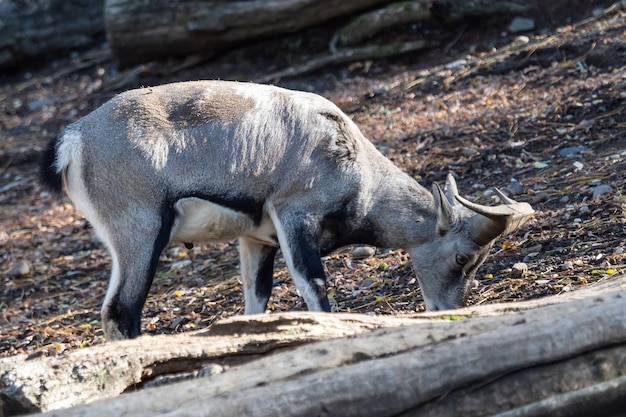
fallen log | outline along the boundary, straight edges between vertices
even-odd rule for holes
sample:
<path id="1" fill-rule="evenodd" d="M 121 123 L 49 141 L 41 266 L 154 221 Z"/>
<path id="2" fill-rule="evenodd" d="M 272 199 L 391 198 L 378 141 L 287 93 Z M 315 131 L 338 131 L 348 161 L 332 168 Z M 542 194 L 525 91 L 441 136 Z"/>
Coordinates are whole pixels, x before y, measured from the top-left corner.
<path id="1" fill-rule="evenodd" d="M 288 77 L 292 77 L 309 73 L 327 66 L 356 61 L 370 59 L 376 59 L 395 56 L 432 47 L 439 45 L 438 41 L 434 41 L 416 40 L 418 41 L 380 45 L 375 45 L 344 49 L 328 54 L 308 59 L 305 63 L 261 76 L 253 81 L 260 83 L 276 82 L 282 78 Z"/>
<path id="2" fill-rule="evenodd" d="M 442 19 L 448 21 L 459 21 L 469 18 L 482 17 L 499 14 L 508 14 L 525 12 L 531 7 L 527 4 L 520 4 L 508 1 L 479 0 L 469 1 L 448 2 L 435 0 L 411 0 L 413 1 L 396 2 L 379 9 L 358 16 L 336 33 L 332 43 L 339 46 L 356 45 L 377 34 L 384 30 L 400 25 L 425 21 L 433 19 Z"/>
<path id="3" fill-rule="evenodd" d="M 383 327 L 396 326 L 415 322 L 411 318 L 375 317 L 360 315 L 336 314 L 286 313 L 254 316 L 238 316 L 218 322 L 209 329 L 176 335 L 144 336 L 136 339 L 96 346 L 92 348 L 46 357 L 45 352 L 0 359 L 0 416 L 17 415 L 21 413 L 65 408 L 103 398 L 114 397 L 126 391 L 135 389 L 166 375 L 179 376 L 184 373 L 188 377 L 209 372 L 218 372 L 224 368 L 255 359 L 262 354 L 284 348 L 327 339 L 347 336 Z"/>
<path id="4" fill-rule="evenodd" d="M 522 303 L 472 307 L 448 312 L 422 314 L 410 317 L 379 317 L 345 314 L 288 313 L 231 318 L 206 330 L 187 334 L 141 338 L 68 353 L 58 357 L 17 357 L 0 361 L 0 393 L 5 402 L 4 415 L 14 415 L 18 405 L 29 411 L 57 409 L 140 389 L 159 376 L 186 373 L 186 377 L 211 376 L 144 390 L 105 401 L 47 414 L 60 416 L 97 415 L 166 415 L 174 409 L 177 415 L 257 415 L 318 415 L 325 409 L 328 415 L 391 415 L 417 412 L 430 415 L 485 415 L 530 407 L 546 407 L 547 398 L 559 398 L 552 411 L 594 395 L 605 402 L 606 409 L 618 405 L 626 371 L 626 277 L 618 277 L 602 285 L 571 293 Z M 311 344 L 330 337 L 336 339 Z M 13 411 L 6 405 L 12 400 Z"/>
<path id="5" fill-rule="evenodd" d="M 104 0 L 75 0 L 71 1 L 63 0 L 45 0 L 34 2 L 27 2 L 16 0 L 0 1 L 0 69 L 10 68 L 14 69 L 27 62 L 44 57 L 55 56 L 63 52 L 89 47 L 104 39 L 104 26 L 102 12 Z"/>
<path id="6" fill-rule="evenodd" d="M 416 0 L 405 2 L 394 2 L 390 0 L 370 0 L 355 2 L 348 2 L 336 0 L 290 0 L 275 2 L 257 0 L 242 2 L 229 2 L 208 0 L 159 2 L 155 0 L 140 2 L 129 0 L 106 0 L 104 14 L 107 37 L 113 53 L 122 68 L 144 62 L 172 56 L 196 55 L 209 57 L 218 52 L 223 51 L 246 42 L 289 33 L 326 23 L 330 20 L 342 17 L 352 21 L 339 31 L 331 42 L 331 51 L 335 59 L 342 55 L 336 50 L 335 46 L 355 45 L 385 29 L 408 23 L 432 19 L 457 20 L 504 13 L 518 13 L 527 10 L 529 6 L 521 2 L 484 0 L 468 2 L 450 2 L 438 0 Z M 439 43 L 441 39 L 415 40 L 429 45 Z M 416 49 L 406 47 L 407 52 Z M 370 58 L 376 58 L 376 53 Z M 384 49 L 379 47 L 372 50 Z"/>
<path id="7" fill-rule="evenodd" d="M 171 56 L 178 56 L 196 53 L 210 54 L 230 48 L 243 42 L 279 34 L 289 33 L 324 22 L 330 19 L 363 11 L 382 4 L 389 3 L 390 0 L 367 0 L 355 2 L 336 0 L 296 0 L 272 1 L 254 0 L 242 2 L 232 2 L 205 0 L 192 2 L 179 0 L 166 2 L 160 1 L 107 0 L 105 4 L 104 16 L 107 35 L 111 49 L 121 67 L 126 67 L 139 63 Z"/>

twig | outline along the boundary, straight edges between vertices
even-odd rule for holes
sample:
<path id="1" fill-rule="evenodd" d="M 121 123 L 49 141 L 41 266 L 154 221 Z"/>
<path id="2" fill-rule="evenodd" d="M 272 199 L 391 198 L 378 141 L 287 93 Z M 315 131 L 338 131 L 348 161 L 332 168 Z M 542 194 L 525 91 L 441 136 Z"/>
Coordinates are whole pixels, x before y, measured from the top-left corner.
<path id="1" fill-rule="evenodd" d="M 287 68 L 283 70 L 268 74 L 257 79 L 255 81 L 260 83 L 275 82 L 282 78 L 305 74 L 317 70 L 326 66 L 367 59 L 374 59 L 403 54 L 417 50 L 438 46 L 440 42 L 432 41 L 419 40 L 410 42 L 368 46 L 339 50 L 329 55 L 318 56 L 301 65 Z"/>

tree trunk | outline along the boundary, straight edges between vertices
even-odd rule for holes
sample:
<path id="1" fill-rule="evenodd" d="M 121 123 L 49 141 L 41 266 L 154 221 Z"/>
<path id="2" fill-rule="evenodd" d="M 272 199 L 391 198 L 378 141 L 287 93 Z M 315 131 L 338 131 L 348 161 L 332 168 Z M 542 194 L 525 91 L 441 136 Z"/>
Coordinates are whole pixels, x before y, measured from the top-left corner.
<path id="1" fill-rule="evenodd" d="M 204 331 L 179 335 L 141 338 L 68 353 L 62 357 L 8 358 L 0 362 L 0 382 L 6 415 L 12 415 L 8 405 L 28 411 L 57 409 L 142 388 L 159 376 L 189 372 L 188 377 L 211 376 L 143 390 L 128 395 L 47 414 L 51 416 L 233 415 L 290 416 L 383 416 L 387 415 L 478 416 L 504 413 L 508 416 L 589 415 L 588 403 L 593 405 L 593 415 L 611 415 L 612 410 L 623 410 L 626 400 L 626 277 L 616 277 L 605 284 L 569 294 L 521 303 L 475 307 L 439 313 L 420 314 L 412 318 L 377 317 L 347 314 L 290 313 L 231 318 Z M 314 343 L 309 342 L 334 337 L 340 338 Z M 265 353 L 278 349 L 285 350 L 271 355 Z"/>
<path id="2" fill-rule="evenodd" d="M 21 355 L 0 360 L 0 416 L 16 415 L 20 412 L 31 412 L 63 408 L 114 396 L 141 386 L 160 384 L 170 378 L 192 377 L 216 372 L 223 368 L 250 361 L 265 353 L 279 349 L 331 338 L 341 337 L 379 328 L 415 323 L 415 319 L 341 314 L 284 313 L 253 316 L 237 316 L 218 322 L 208 329 L 176 335 L 146 336 L 131 340 L 109 343 L 88 349 L 74 351 L 58 356 L 45 357 L 45 353 L 41 352 L 37 355 Z"/>
<path id="3" fill-rule="evenodd" d="M 170 56 L 221 51 L 234 45 L 263 37 L 292 32 L 324 22 L 330 19 L 355 13 L 386 3 L 391 0 L 369 0 L 355 1 L 333 0 L 294 0 L 268 1 L 262 0 L 234 1 L 207 0 L 187 1 L 177 0 L 173 1 L 153 0 L 140 2 L 131 0 L 107 0 L 105 6 L 105 23 L 110 46 L 121 67 Z"/>
<path id="4" fill-rule="evenodd" d="M 399 25 L 419 22 L 436 18 L 451 21 L 459 21 L 469 18 L 482 17 L 497 14 L 521 13 L 529 9 L 529 5 L 500 0 L 446 1 L 437 0 L 414 0 L 410 1 L 395 2 L 383 8 L 366 13 L 356 18 L 336 33 L 334 43 L 340 46 L 353 45 L 358 44 L 384 30 Z"/>
<path id="5" fill-rule="evenodd" d="M 104 26 L 102 14 L 104 0 L 48 0 L 36 1 L 8 0 L 0 2 L 0 69 L 14 69 L 25 63 L 32 61 L 43 56 L 47 57 L 57 55 L 62 52 L 89 47 L 98 39 L 104 39 Z"/>
<path id="6" fill-rule="evenodd" d="M 207 55 L 230 48 L 243 42 L 292 32 L 320 24 L 337 17 L 351 18 L 365 12 L 369 12 L 356 18 L 335 36 L 332 45 L 354 45 L 384 29 L 397 25 L 433 18 L 456 20 L 499 13 L 521 12 L 527 9 L 527 5 L 501 0 L 477 0 L 472 2 L 431 0 L 416 0 L 404 2 L 394 2 L 390 0 L 343 1 L 339 0 L 293 0 L 273 1 L 253 0 L 234 2 L 226 2 L 217 0 L 175 1 L 152 0 L 141 2 L 130 0 L 107 0 L 105 6 L 105 22 L 110 46 L 121 67 L 175 55 L 201 54 Z M 437 40 L 427 40 L 431 44 Z"/>

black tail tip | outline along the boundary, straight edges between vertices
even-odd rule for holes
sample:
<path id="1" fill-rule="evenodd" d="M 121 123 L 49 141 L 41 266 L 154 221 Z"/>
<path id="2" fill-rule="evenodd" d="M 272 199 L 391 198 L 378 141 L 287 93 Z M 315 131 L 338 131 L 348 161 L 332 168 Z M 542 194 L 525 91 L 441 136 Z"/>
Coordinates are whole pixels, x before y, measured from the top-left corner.
<path id="1" fill-rule="evenodd" d="M 40 182 L 52 193 L 59 195 L 62 193 L 63 186 L 62 173 L 57 172 L 56 163 L 56 151 L 57 139 L 55 138 L 49 142 L 46 148 L 41 155 L 39 176 L 40 178 Z"/>

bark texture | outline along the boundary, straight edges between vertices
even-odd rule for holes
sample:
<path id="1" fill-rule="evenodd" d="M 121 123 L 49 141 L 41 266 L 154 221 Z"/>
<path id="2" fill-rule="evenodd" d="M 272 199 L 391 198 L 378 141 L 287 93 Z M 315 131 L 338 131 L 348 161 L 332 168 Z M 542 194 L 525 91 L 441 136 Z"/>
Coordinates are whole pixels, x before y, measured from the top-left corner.
<path id="1" fill-rule="evenodd" d="M 255 0 L 232 2 L 213 0 L 177 1 L 151 0 L 140 2 L 129 0 L 107 0 L 105 6 L 105 22 L 108 39 L 114 55 L 122 67 L 170 56 L 196 54 L 208 56 L 245 42 L 254 41 L 262 37 L 275 36 L 322 24 L 331 19 L 344 18 L 352 21 L 337 33 L 331 43 L 333 54 L 338 56 L 335 46 L 355 45 L 385 29 L 395 26 L 428 19 L 457 20 L 500 13 L 520 13 L 529 7 L 522 2 L 483 0 L 470 1 L 417 0 L 402 2 L 394 2 L 390 0 L 369 0 L 348 2 L 339 0 L 294 0 L 272 1 Z M 423 43 L 436 44 L 438 40 L 429 39 Z M 375 50 L 372 57 L 380 56 L 381 52 Z M 416 49 L 412 47 L 406 49 L 411 51 Z"/>
<path id="2" fill-rule="evenodd" d="M 104 39 L 104 26 L 102 13 L 104 0 L 45 0 L 37 1 L 15 0 L 0 1 L 0 69 L 13 68 L 18 67 L 24 63 L 56 55 L 62 52 L 89 47 L 99 40 Z"/>
<path id="3" fill-rule="evenodd" d="M 216 51 L 221 51 L 243 42 L 279 34 L 289 33 L 324 22 L 330 19 L 353 14 L 390 2 L 386 0 L 344 1 L 340 0 L 292 0 L 270 1 L 261 0 L 235 1 L 204 0 L 184 1 L 149 0 L 140 2 L 131 0 L 107 0 L 105 6 L 105 22 L 108 39 L 114 55 L 122 67 L 174 55 L 184 55 L 196 53 L 210 54 Z"/>
<path id="4" fill-rule="evenodd" d="M 482 17 L 497 14 L 521 13 L 529 9 L 529 5 L 500 0 L 447 1 L 437 0 L 413 0 L 392 3 L 382 8 L 358 16 L 337 33 L 335 41 L 337 45 L 353 45 L 358 44 L 384 30 L 395 26 L 433 19 L 440 19 L 448 21 L 461 21 L 469 18 Z"/>

